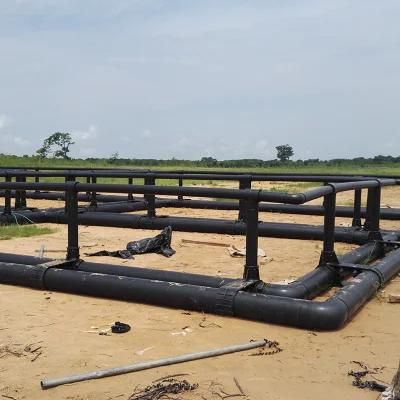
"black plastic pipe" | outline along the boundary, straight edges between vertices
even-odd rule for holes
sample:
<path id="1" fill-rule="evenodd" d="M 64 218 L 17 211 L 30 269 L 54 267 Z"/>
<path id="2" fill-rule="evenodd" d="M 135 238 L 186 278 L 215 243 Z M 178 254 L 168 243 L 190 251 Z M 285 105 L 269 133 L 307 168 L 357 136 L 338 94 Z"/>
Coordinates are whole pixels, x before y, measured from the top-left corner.
<path id="1" fill-rule="evenodd" d="M 26 198 L 40 200 L 65 200 L 65 192 L 59 192 L 37 191 L 26 191 Z M 97 203 L 123 202 L 124 201 L 143 201 L 143 197 L 132 197 L 128 198 L 127 196 L 108 194 L 96 194 L 96 199 Z M 91 202 L 92 196 L 90 192 L 86 193 L 78 193 L 78 201 L 83 202 Z M 0 197 L 4 197 L 4 190 L 0 190 Z M 15 191 L 11 191 L 11 197 L 15 197 L 16 193 Z"/>
<path id="2" fill-rule="evenodd" d="M 163 207 L 197 209 L 224 210 L 240 210 L 239 202 L 235 201 L 218 201 L 210 200 L 184 199 L 179 200 L 175 199 L 168 199 L 156 198 L 155 208 Z M 259 202 L 259 212 L 267 212 L 300 215 L 309 215 L 324 216 L 324 206 L 314 205 L 303 205 L 281 204 Z M 360 218 L 366 218 L 366 207 L 361 207 L 359 213 L 355 212 L 353 207 L 345 206 L 336 206 L 336 217 L 344 217 L 355 218 L 358 222 L 355 226 L 360 226 Z M 65 200 L 65 194 L 62 192 L 31 192 L 26 192 L 26 198 L 46 200 Z M 400 220 L 400 208 L 381 208 L 380 215 L 380 219 L 395 220 Z M 97 203 L 122 202 L 127 201 L 126 196 L 118 195 L 97 194 Z M 78 193 L 78 200 L 82 202 L 85 201 L 90 202 L 90 196 L 84 193 Z M 137 197 L 131 200 L 142 201 L 142 198 Z M 4 191 L 0 191 L 0 197 L 4 197 Z M 10 196 L 14 197 L 15 193 L 12 191 Z M 242 218 L 238 219 L 244 219 L 244 214 L 241 214 Z"/>
<path id="3" fill-rule="evenodd" d="M 135 278 L 175 282 L 185 284 L 205 286 L 217 288 L 227 284 L 233 283 L 237 279 L 230 278 L 161 270 L 148 268 L 132 267 L 82 261 L 79 265 L 78 269 L 85 272 L 98 273 L 123 276 Z M 336 269 L 324 266 L 320 266 L 288 285 L 259 282 L 247 290 L 263 294 L 297 298 L 301 298 L 312 299 L 343 279 L 349 275 L 349 271 Z M 383 244 L 378 242 L 372 242 L 351 251 L 339 258 L 339 262 L 359 264 L 373 261 L 382 254 Z M 11 253 L 0 253 L 0 262 L 8 262 L 20 264 L 36 265 L 51 261 L 50 259 L 45 259 L 31 256 L 10 254 Z M 396 241 L 398 237 L 397 233 L 384 236 L 384 241 Z"/>
<path id="4" fill-rule="evenodd" d="M 63 169 L 59 170 L 53 169 L 39 169 L 21 170 L 10 168 L 12 169 L 0 169 L 0 177 L 9 174 L 14 177 L 18 176 L 33 177 L 64 177 L 72 174 L 77 177 L 82 177 L 95 176 L 99 178 L 106 178 L 110 177 L 119 178 L 144 178 L 149 175 L 153 175 L 157 179 L 175 179 L 204 180 L 215 180 L 238 181 L 242 175 L 250 176 L 252 181 L 274 181 L 313 182 L 317 183 L 330 182 L 344 183 L 358 181 L 363 181 L 371 179 L 369 175 L 323 174 L 269 173 L 257 173 L 226 171 L 185 171 L 181 172 L 169 171 L 145 170 L 100 169 Z M 389 179 L 400 179 L 398 175 L 379 175 L 372 178 Z"/>
<path id="5" fill-rule="evenodd" d="M 287 214 L 324 216 L 324 207 L 317 205 L 303 205 L 281 204 L 259 202 L 259 212 L 267 212 Z M 221 201 L 189 199 L 185 199 L 181 201 L 171 199 L 169 202 L 168 207 L 180 208 L 197 209 L 224 210 L 239 210 L 239 203 L 234 201 Z M 362 207 L 359 214 L 354 214 L 354 208 L 349 206 L 337 206 L 335 214 L 338 217 L 347 217 L 352 218 L 357 215 L 364 218 L 366 217 L 366 208 Z M 396 220 L 400 220 L 400 208 L 381 208 L 380 215 L 380 219 Z"/>
<path id="6" fill-rule="evenodd" d="M 315 330 L 332 330 L 341 328 L 351 319 L 362 305 L 384 284 L 400 271 L 400 250 L 395 250 L 374 266 L 373 270 L 363 272 L 354 279 L 349 280 L 346 285 L 327 301 L 322 302 L 250 293 L 244 291 L 230 292 L 228 287 L 216 288 L 118 276 L 55 268 L 18 264 L 0 263 L 0 283 L 20 285 L 41 289 L 67 292 L 143 303 L 213 313 L 220 313 L 237 317 Z M 378 275 L 374 270 L 380 270 Z"/>
<path id="7" fill-rule="evenodd" d="M 187 217 L 171 217 L 167 216 L 155 217 L 148 217 L 144 215 L 127 215 L 115 213 L 101 212 L 102 213 L 88 211 L 79 213 L 78 218 L 79 224 L 84 225 L 159 230 L 171 225 L 174 231 L 209 233 L 215 233 L 235 235 L 246 235 L 246 223 L 239 221 L 230 221 L 219 219 L 193 218 Z M 324 234 L 323 227 L 303 224 L 268 222 L 258 222 L 258 236 L 265 237 L 310 240 L 323 240 Z M 366 243 L 369 239 L 369 232 L 356 229 L 352 227 L 336 227 L 334 236 L 336 241 L 345 243 L 362 244 Z M 37 212 L 24 212 L 31 220 L 38 223 L 59 223 L 64 224 L 68 222 L 64 212 L 55 212 L 51 211 Z M 20 216 L 15 215 L 19 223 L 24 223 L 24 218 Z M 6 216 L 2 216 L 4 222 L 11 222 L 15 219 L 4 220 Z"/>
<path id="8" fill-rule="evenodd" d="M 146 195 L 175 195 L 222 198 L 254 200 L 293 204 L 302 204 L 329 194 L 335 191 L 336 193 L 347 190 L 378 187 L 388 185 L 395 185 L 397 181 L 387 179 L 385 180 L 371 180 L 360 182 L 352 182 L 332 184 L 328 186 L 323 186 L 309 190 L 303 193 L 291 194 L 247 189 L 241 190 L 235 189 L 213 188 L 163 186 L 143 185 L 113 184 L 94 184 L 76 183 L 75 189 L 79 192 L 87 192 L 92 191 L 110 193 L 129 193 L 133 192 Z M 0 182 L 0 189 L 33 190 L 44 190 L 65 191 L 67 188 L 67 184 L 55 183 L 36 183 L 14 182 Z"/>

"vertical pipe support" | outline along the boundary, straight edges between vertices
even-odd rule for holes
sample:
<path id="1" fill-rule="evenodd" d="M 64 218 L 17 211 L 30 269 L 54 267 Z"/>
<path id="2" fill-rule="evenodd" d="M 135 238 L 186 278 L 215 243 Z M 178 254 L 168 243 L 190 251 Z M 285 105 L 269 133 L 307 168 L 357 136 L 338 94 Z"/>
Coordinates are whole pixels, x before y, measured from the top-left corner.
<path id="1" fill-rule="evenodd" d="M 243 199 L 239 199 L 239 210 L 238 219 L 241 221 L 246 221 L 247 215 L 246 216 L 247 204 L 247 200 Z M 239 189 L 242 190 L 251 189 L 251 184 L 252 182 L 250 174 L 239 178 Z"/>
<path id="2" fill-rule="evenodd" d="M 178 186 L 181 187 L 183 186 L 183 179 L 181 176 L 178 180 Z M 182 194 L 178 194 L 178 200 L 183 200 L 183 196 Z"/>
<path id="3" fill-rule="evenodd" d="M 67 184 L 71 182 L 75 182 L 75 177 L 69 174 L 68 173 L 65 177 L 65 183 Z M 67 201 L 65 201 L 65 214 L 67 215 L 68 210 Z M 66 194 L 67 196 L 67 191 Z"/>
<path id="4" fill-rule="evenodd" d="M 89 207 L 97 208 L 97 193 L 94 189 L 91 193 L 91 195 Z M 92 184 L 96 184 L 97 182 L 97 177 L 94 175 L 92 175 L 91 180 Z"/>
<path id="5" fill-rule="evenodd" d="M 14 207 L 15 210 L 17 210 L 21 208 L 21 191 L 17 189 L 16 191 L 15 189 Z M 16 183 L 17 182 L 21 182 L 21 177 L 17 175 L 15 178 Z"/>
<path id="6" fill-rule="evenodd" d="M 132 201 L 133 199 L 133 194 L 134 193 L 130 192 L 128 194 L 128 201 Z M 131 177 L 128 178 L 128 183 L 129 185 L 133 185 L 133 178 Z"/>
<path id="7" fill-rule="evenodd" d="M 339 263 L 334 249 L 335 220 L 336 206 L 336 193 L 335 188 L 333 184 L 329 184 L 333 190 L 331 193 L 324 196 L 324 225 L 323 244 L 323 248 L 321 252 L 320 258 L 319 265 L 324 265 L 327 263 Z"/>
<path id="8" fill-rule="evenodd" d="M 35 183 L 39 183 L 40 179 L 38 175 L 36 176 L 35 177 Z M 37 172 L 39 172 L 39 168 L 35 168 L 35 172 L 39 173 Z M 36 194 L 37 193 L 41 192 L 39 190 L 35 190 Z"/>
<path id="9" fill-rule="evenodd" d="M 355 227 L 360 227 L 362 226 L 361 219 L 361 207 L 362 193 L 362 189 L 356 189 L 354 192 L 353 214 L 352 226 Z"/>
<path id="10" fill-rule="evenodd" d="M 75 181 L 68 184 L 66 191 L 66 214 L 68 226 L 68 243 L 66 259 L 69 260 L 79 260 L 79 239 L 78 216 L 78 195 Z"/>
<path id="11" fill-rule="evenodd" d="M 88 176 L 86 178 L 86 183 L 89 184 L 91 183 L 91 178 L 92 177 Z M 86 192 L 86 194 L 88 197 L 89 200 L 90 198 L 91 192 L 87 191 L 89 192 Z"/>
<path id="12" fill-rule="evenodd" d="M 65 176 L 65 181 L 66 183 L 71 182 L 75 182 L 75 177 L 72 173 L 71 175 L 71 171 L 68 171 Z"/>
<path id="13" fill-rule="evenodd" d="M 147 216 L 150 217 L 155 217 L 156 215 L 155 202 L 155 195 L 153 194 L 146 194 L 145 193 L 144 198 L 147 204 Z M 147 174 L 144 179 L 144 184 L 147 185 L 155 185 L 155 179 L 154 174 L 150 173 L 152 174 Z"/>
<path id="14" fill-rule="evenodd" d="M 26 194 L 26 190 L 24 189 L 25 190 L 21 190 L 20 195 L 21 193 L 21 207 L 23 208 L 27 206 Z M 27 179 L 26 180 L 26 176 L 22 176 L 20 181 L 25 183 Z"/>
<path id="15" fill-rule="evenodd" d="M 243 279 L 248 280 L 258 280 L 260 279 L 258 263 L 258 215 L 259 207 L 257 199 L 250 198 L 246 200 L 246 260 L 244 268 Z"/>
<path id="16" fill-rule="evenodd" d="M 364 229 L 371 232 L 372 236 L 376 235 L 379 236 L 380 222 L 380 214 L 381 192 L 381 184 L 379 180 L 377 180 L 377 186 L 368 188 L 367 200 L 366 215 L 364 225 Z"/>
<path id="17" fill-rule="evenodd" d="M 4 196 L 5 200 L 4 205 L 3 215 L 11 215 L 12 211 L 11 210 L 11 190 L 6 188 Z M 5 182 L 10 182 L 12 181 L 12 177 L 6 172 L 5 178 Z"/>

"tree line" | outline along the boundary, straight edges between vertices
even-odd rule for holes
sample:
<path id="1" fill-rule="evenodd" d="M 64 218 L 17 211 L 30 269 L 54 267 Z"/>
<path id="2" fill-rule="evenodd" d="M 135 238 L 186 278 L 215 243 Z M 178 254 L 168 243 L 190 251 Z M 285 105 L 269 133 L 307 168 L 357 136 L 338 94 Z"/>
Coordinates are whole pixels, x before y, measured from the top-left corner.
<path id="1" fill-rule="evenodd" d="M 39 158 L 44 158 L 53 157 L 68 160 L 70 159 L 69 152 L 70 152 L 70 148 L 74 143 L 70 133 L 64 132 L 55 132 L 44 140 L 43 144 L 36 152 Z M 294 154 L 293 148 L 288 144 L 283 144 L 275 147 L 279 161 L 284 162 L 288 161 Z M 116 162 L 120 160 L 118 152 L 112 154 L 108 161 L 112 162 Z M 218 161 L 210 157 L 202 158 L 203 162 L 211 161 L 210 162 Z"/>
<path id="2" fill-rule="evenodd" d="M 84 159 L 75 159 L 94 163 L 110 164 L 117 166 L 136 166 L 151 167 L 155 166 L 166 167 L 172 166 L 218 168 L 248 168 L 275 167 L 284 165 L 299 166 L 352 166 L 356 165 L 361 167 L 373 164 L 376 165 L 383 164 L 400 163 L 400 157 L 379 155 L 371 158 L 359 157 L 349 159 L 343 158 L 339 158 L 328 160 L 321 160 L 317 158 L 293 161 L 289 159 L 295 154 L 292 146 L 288 144 L 284 144 L 275 147 L 276 153 L 276 159 L 271 160 L 253 159 L 244 159 L 222 160 L 211 157 L 203 157 L 199 160 L 171 159 L 157 159 L 121 158 L 117 152 L 106 158 L 96 158 L 92 157 Z M 34 160 L 49 159 L 71 160 L 69 155 L 71 146 L 75 144 L 70 133 L 64 132 L 56 132 L 45 139 L 41 147 L 36 151 L 36 155 L 32 157 Z M 31 158 L 27 154 L 24 158 Z M 1 157 L 6 155 L 0 154 Z"/>

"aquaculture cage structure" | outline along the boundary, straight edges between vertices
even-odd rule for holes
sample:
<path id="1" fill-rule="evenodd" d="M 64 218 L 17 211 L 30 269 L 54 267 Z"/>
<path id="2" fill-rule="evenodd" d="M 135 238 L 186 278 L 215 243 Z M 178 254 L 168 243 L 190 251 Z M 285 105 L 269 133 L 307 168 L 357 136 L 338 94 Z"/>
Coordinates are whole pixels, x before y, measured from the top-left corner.
<path id="1" fill-rule="evenodd" d="M 399 177 L 307 174 L 266 174 L 199 171 L 167 171 L 104 169 L 9 168 L 0 170 L 0 194 L 4 199 L 0 220 L 2 224 L 33 222 L 63 223 L 68 225 L 68 244 L 65 260 L 53 260 L 23 255 L 0 253 L 0 283 L 20 285 L 41 289 L 77 293 L 232 316 L 316 330 L 331 330 L 341 328 L 353 317 L 366 301 L 400 271 L 399 232 L 381 230 L 380 219 L 400 220 L 400 209 L 381 209 L 381 189 L 385 186 L 396 186 L 400 181 Z M 129 267 L 83 261 L 79 251 L 79 224 L 144 229 L 159 229 L 168 226 L 177 231 L 245 235 L 246 251 L 243 275 L 236 279 L 146 268 Z M 318 265 L 307 274 L 286 285 L 268 283 L 261 281 L 257 257 L 259 236 L 308 240 L 321 240 L 323 244 Z M 157 217 L 157 209 L 169 207 L 226 210 L 238 210 L 236 220 L 174 216 Z M 260 211 L 323 216 L 323 226 L 260 221 Z M 298 182 L 314 182 L 322 185 L 300 193 L 287 193 L 253 189 L 254 182 L 263 181 Z M 60 209 L 38 209 L 28 207 L 29 199 L 62 199 L 66 206 Z M 184 186 L 184 181 L 219 181 L 235 182 L 238 188 Z M 336 194 L 346 191 L 354 192 L 353 206 L 336 206 Z M 338 257 L 335 251 L 335 242 L 345 242 L 359 245 L 356 249 Z M 314 299 L 335 285 L 341 288 L 325 302 Z M 336 216 L 352 218 L 351 227 L 335 226 Z M 122 181 L 126 179 L 126 183 L 99 183 L 103 178 Z M 367 191 L 367 207 L 361 207 L 362 191 Z M 308 205 L 310 201 L 323 198 L 323 205 Z M 140 214 L 129 214 L 133 211 L 144 212 Z M 48 182 L 55 179 L 63 182 Z M 84 207 L 79 202 L 88 202 Z"/>

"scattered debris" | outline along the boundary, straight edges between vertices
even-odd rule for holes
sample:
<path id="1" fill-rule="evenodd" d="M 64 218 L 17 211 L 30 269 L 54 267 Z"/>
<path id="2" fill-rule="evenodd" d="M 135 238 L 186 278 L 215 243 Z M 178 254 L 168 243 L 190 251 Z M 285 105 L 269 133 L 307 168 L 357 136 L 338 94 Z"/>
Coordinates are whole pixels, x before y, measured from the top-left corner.
<path id="1" fill-rule="evenodd" d="M 279 343 L 276 341 L 271 341 L 267 339 L 263 339 L 265 340 L 265 346 L 258 349 L 259 350 L 255 353 L 249 355 L 252 356 L 256 356 L 271 355 L 279 353 L 283 351 L 283 350 L 280 346 L 279 348 Z"/>
<path id="2" fill-rule="evenodd" d="M 374 380 L 364 380 L 363 382 L 362 378 L 372 372 L 368 371 L 354 371 L 352 370 L 348 372 L 348 375 L 353 377 L 356 379 L 352 382 L 353 386 L 355 386 L 362 389 L 368 388 L 368 389 L 377 391 L 382 392 L 386 390 L 387 386 L 381 384 Z"/>
<path id="3" fill-rule="evenodd" d="M 349 370 L 348 375 L 353 377 L 356 379 L 352 382 L 353 386 L 363 389 L 367 388 L 374 391 L 384 392 L 388 386 L 384 384 L 379 383 L 375 380 L 363 380 L 363 378 L 370 374 L 375 374 L 380 372 L 384 367 L 378 368 L 374 368 L 370 369 L 365 363 L 358 361 L 353 361 L 351 362 L 358 365 L 363 369 L 360 371 Z"/>
<path id="4" fill-rule="evenodd" d="M 100 329 L 97 327 L 91 327 L 92 330 L 87 330 L 82 332 L 87 333 L 95 334 L 103 336 L 111 336 L 111 329 L 109 328 L 104 329 Z"/>
<path id="5" fill-rule="evenodd" d="M 1 396 L 5 398 L 6 398 L 14 400 L 18 400 L 16 398 L 11 396 L 5 395 L 2 394 Z"/>
<path id="6" fill-rule="evenodd" d="M 131 329 L 130 325 L 117 321 L 111 326 L 111 332 L 114 333 L 120 334 L 125 333 L 130 331 Z"/>
<path id="7" fill-rule="evenodd" d="M 175 374 L 162 377 L 155 380 L 152 382 L 154 383 L 163 381 L 167 379 L 180 377 L 185 376 L 191 375 L 187 373 L 181 373 L 179 374 Z"/>
<path id="8" fill-rule="evenodd" d="M 145 352 L 154 348 L 154 346 L 150 346 L 152 347 L 148 347 L 141 350 L 136 351 L 135 353 L 136 355 L 140 355 L 140 356 L 144 354 Z"/>
<path id="9" fill-rule="evenodd" d="M 32 343 L 24 346 L 20 344 L 11 344 L 3 345 L 5 344 L 0 345 L 0 358 L 5 358 L 11 356 L 19 358 L 24 357 L 28 358 L 32 362 L 36 361 L 43 353 L 42 346 L 38 344 L 43 342 L 38 342 L 36 343 Z"/>
<path id="10" fill-rule="evenodd" d="M 400 303 L 400 294 L 389 294 L 388 297 L 388 302 L 391 303 Z"/>
<path id="11" fill-rule="evenodd" d="M 42 353 L 43 352 L 39 352 L 31 359 L 31 362 L 37 361 L 36 360 Z"/>
<path id="12" fill-rule="evenodd" d="M 234 245 L 231 245 L 228 249 L 229 254 L 233 257 L 242 257 L 246 256 L 246 247 L 238 248 Z M 260 248 L 258 248 L 257 256 L 260 257 L 266 257 L 266 254 L 264 250 Z"/>
<path id="13" fill-rule="evenodd" d="M 4 358 L 10 356 L 19 357 L 17 358 L 24 356 L 23 349 L 21 349 L 20 345 L 6 344 L 8 345 L 0 345 L 0 358 Z"/>
<path id="14" fill-rule="evenodd" d="M 195 240 L 185 239 L 181 239 L 181 243 L 188 244 L 195 244 L 212 246 L 221 247 L 230 247 L 230 245 L 223 243 L 214 242 Z"/>
<path id="15" fill-rule="evenodd" d="M 163 398 L 170 398 L 169 395 L 174 394 L 179 394 L 185 392 L 192 391 L 198 388 L 199 385 L 196 383 L 192 384 L 185 380 L 179 380 L 172 378 L 167 378 L 158 383 L 154 383 L 143 390 L 133 393 L 127 400 L 157 400 Z"/>
<path id="16" fill-rule="evenodd" d="M 111 333 L 114 333 L 118 334 L 125 333 L 131 330 L 131 328 L 129 324 L 123 323 L 119 321 L 116 321 L 108 327 L 101 329 L 99 327 L 95 326 L 90 326 L 91 330 L 87 330 L 83 332 L 86 333 L 91 333 L 98 334 L 104 336 L 111 336 Z"/>
<path id="17" fill-rule="evenodd" d="M 217 395 L 220 399 L 241 398 L 248 398 L 246 393 L 243 390 L 236 378 L 234 378 L 234 382 L 236 387 L 239 391 L 238 393 L 229 393 L 224 387 L 221 383 L 213 381 L 211 383 L 209 387 L 209 390 L 213 396 L 214 399 Z M 201 397 L 205 400 L 209 399 L 203 396 Z"/>
<path id="18" fill-rule="evenodd" d="M 117 257 L 125 259 L 132 259 L 133 255 L 137 254 L 154 253 L 161 254 L 167 257 L 171 257 L 176 252 L 171 247 L 172 232 L 172 228 L 168 226 L 162 230 L 161 233 L 152 238 L 146 238 L 141 240 L 129 242 L 124 250 L 111 251 L 103 250 L 97 252 L 91 253 L 85 253 L 86 256 L 108 256 Z"/>
<path id="19" fill-rule="evenodd" d="M 192 332 L 193 330 L 188 327 L 183 327 L 181 331 L 175 332 L 173 332 L 169 333 L 173 336 L 177 336 L 181 335 L 182 336 L 186 336 L 187 334 Z"/>
<path id="20" fill-rule="evenodd" d="M 243 396 L 246 396 L 246 394 L 243 389 L 239 383 L 238 379 L 235 377 L 233 377 L 233 380 L 236 386 L 240 392 Z"/>
<path id="21" fill-rule="evenodd" d="M 201 321 L 198 325 L 199 327 L 204 328 L 208 328 L 213 327 L 218 328 L 222 328 L 222 326 L 213 322 L 208 323 L 207 320 L 207 316 L 205 315 L 204 314 Z"/>

